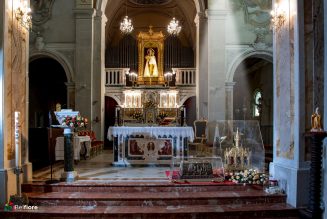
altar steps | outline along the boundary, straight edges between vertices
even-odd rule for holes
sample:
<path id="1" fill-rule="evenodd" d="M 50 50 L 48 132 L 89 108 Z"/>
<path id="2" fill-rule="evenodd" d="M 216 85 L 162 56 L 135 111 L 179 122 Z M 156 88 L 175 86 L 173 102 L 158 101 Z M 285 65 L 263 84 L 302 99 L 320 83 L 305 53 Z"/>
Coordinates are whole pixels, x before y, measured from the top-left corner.
<path id="1" fill-rule="evenodd" d="M 29 197 L 30 205 L 37 205 L 40 210 L 20 212 L 20 211 L 0 213 L 5 215 L 5 218 L 99 218 L 147 218 L 154 218 L 158 219 L 165 218 L 176 218 L 181 219 L 186 218 L 265 218 L 298 218 L 298 211 L 285 203 L 286 197 L 284 194 L 274 195 L 265 194 L 261 186 L 241 185 L 232 184 L 228 185 L 223 184 L 219 185 L 213 183 L 192 185 L 193 184 L 174 184 L 167 182 L 125 182 L 121 183 L 87 182 L 77 182 L 71 184 L 65 183 L 61 183 L 50 185 L 46 185 L 41 183 L 23 184 L 22 191 Z"/>

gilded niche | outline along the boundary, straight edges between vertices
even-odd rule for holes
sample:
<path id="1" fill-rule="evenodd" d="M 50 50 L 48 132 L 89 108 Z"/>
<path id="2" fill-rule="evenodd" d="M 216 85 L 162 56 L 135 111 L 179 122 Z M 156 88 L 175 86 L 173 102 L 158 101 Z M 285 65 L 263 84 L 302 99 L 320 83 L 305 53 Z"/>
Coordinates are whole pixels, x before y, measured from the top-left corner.
<path id="1" fill-rule="evenodd" d="M 164 84 L 163 69 L 163 64 L 164 42 L 164 36 L 162 32 L 154 32 L 151 25 L 148 32 L 140 32 L 138 35 L 138 52 L 139 56 L 138 65 L 139 66 L 138 73 L 138 84 L 156 85 L 160 84 Z"/>

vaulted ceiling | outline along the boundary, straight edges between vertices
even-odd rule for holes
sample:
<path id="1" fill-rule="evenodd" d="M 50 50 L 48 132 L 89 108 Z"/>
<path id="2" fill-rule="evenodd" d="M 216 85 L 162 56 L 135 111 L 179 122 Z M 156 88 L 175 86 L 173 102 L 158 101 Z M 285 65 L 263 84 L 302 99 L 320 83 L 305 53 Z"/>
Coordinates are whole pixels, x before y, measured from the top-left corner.
<path id="1" fill-rule="evenodd" d="M 179 20 L 182 27 L 182 30 L 179 36 L 180 39 L 184 45 L 193 47 L 195 44 L 196 27 L 194 21 L 196 14 L 196 8 L 193 0 L 118 0 L 108 0 L 105 12 L 108 19 L 106 27 L 106 45 L 115 45 L 122 36 L 120 33 L 119 26 L 121 21 L 126 14 L 131 18 L 134 26 L 134 30 L 132 34 L 135 38 L 140 31 L 148 31 L 150 25 L 152 25 L 154 31 L 162 31 L 164 35 L 168 35 L 167 30 L 167 26 L 173 17 Z"/>

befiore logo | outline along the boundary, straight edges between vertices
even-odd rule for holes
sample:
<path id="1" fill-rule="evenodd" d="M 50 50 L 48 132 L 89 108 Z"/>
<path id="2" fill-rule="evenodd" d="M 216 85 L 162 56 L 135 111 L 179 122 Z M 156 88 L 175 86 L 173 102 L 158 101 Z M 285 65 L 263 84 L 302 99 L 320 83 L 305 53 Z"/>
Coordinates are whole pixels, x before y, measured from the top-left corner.
<path id="1" fill-rule="evenodd" d="M 12 211 L 14 207 L 14 203 L 10 201 L 10 202 L 5 204 L 4 209 L 4 211 Z"/>

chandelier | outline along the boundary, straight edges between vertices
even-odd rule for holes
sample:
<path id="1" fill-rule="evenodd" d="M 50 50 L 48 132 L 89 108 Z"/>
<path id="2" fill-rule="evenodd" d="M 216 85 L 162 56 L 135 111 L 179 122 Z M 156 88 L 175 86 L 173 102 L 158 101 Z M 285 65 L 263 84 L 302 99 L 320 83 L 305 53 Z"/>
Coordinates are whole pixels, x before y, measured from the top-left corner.
<path id="1" fill-rule="evenodd" d="M 132 32 L 134 28 L 132 24 L 131 18 L 130 20 L 127 15 L 126 15 L 123 20 L 120 24 L 120 31 L 124 34 L 128 34 Z"/>
<path id="2" fill-rule="evenodd" d="M 127 5 L 125 0 L 126 14 L 126 15 L 123 20 L 120 24 L 120 31 L 124 34 L 128 34 L 132 32 L 134 28 L 132 24 L 131 18 L 130 20 L 127 14 Z"/>
<path id="3" fill-rule="evenodd" d="M 172 35 L 177 35 L 179 34 L 181 30 L 181 26 L 179 26 L 179 21 L 174 18 L 176 17 L 174 17 L 169 24 L 167 28 L 168 33 Z"/>

